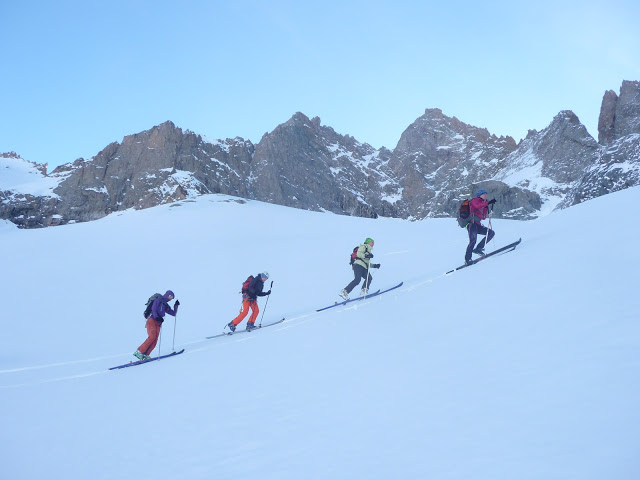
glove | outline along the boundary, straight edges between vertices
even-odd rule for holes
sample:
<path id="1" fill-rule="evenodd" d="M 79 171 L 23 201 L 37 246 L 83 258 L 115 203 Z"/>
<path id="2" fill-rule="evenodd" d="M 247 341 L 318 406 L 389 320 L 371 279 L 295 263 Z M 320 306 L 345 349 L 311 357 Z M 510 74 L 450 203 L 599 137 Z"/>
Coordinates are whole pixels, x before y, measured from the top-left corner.
<path id="1" fill-rule="evenodd" d="M 267 293 L 266 291 L 266 295 L 270 295 L 271 293 L 271 288 Z"/>
<path id="2" fill-rule="evenodd" d="M 371 267 L 376 269 L 380 268 L 380 264 L 372 264 Z"/>
<path id="3" fill-rule="evenodd" d="M 180 305 L 180 304 L 179 300 L 176 300 L 174 306 L 176 307 Z"/>
<path id="4" fill-rule="evenodd" d="M 365 259 L 366 258 L 370 259 L 374 257 L 375 256 L 371 253 L 366 253 L 365 255 Z"/>
<path id="5" fill-rule="evenodd" d="M 494 199 L 496 198 L 492 199 L 489 201 L 488 202 L 489 205 L 492 205 L 496 203 L 496 199 Z"/>

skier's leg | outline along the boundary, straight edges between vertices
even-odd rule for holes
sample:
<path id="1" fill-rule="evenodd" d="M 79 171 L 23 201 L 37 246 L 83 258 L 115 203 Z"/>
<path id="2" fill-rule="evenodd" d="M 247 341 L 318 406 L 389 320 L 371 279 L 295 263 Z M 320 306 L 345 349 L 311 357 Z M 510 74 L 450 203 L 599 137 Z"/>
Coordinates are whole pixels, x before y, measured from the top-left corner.
<path id="1" fill-rule="evenodd" d="M 477 231 L 476 229 L 478 224 L 471 222 L 467 227 L 469 239 L 469 243 L 465 255 L 465 262 L 468 263 L 471 259 L 473 249 L 477 240 Z"/>
<path id="2" fill-rule="evenodd" d="M 259 307 L 257 301 L 254 300 L 249 302 L 249 306 L 250 306 L 252 312 L 250 317 L 247 323 L 254 324 L 257 317 L 259 313 Z"/>
<path id="3" fill-rule="evenodd" d="M 248 313 L 250 307 L 248 298 L 243 298 L 243 300 L 241 310 L 238 316 L 237 317 L 233 319 L 231 323 L 235 326 L 242 322 Z"/>
<path id="4" fill-rule="evenodd" d="M 161 324 L 155 320 L 151 317 L 149 317 L 146 323 L 146 327 L 148 335 L 148 338 L 142 343 L 138 349 L 139 352 L 145 355 L 149 355 L 151 351 L 155 348 L 158 340 L 160 329 Z"/>
<path id="5" fill-rule="evenodd" d="M 495 235 L 495 231 L 494 231 L 491 229 L 489 229 L 488 232 L 486 239 L 486 243 L 490 242 Z"/>
<path id="6" fill-rule="evenodd" d="M 363 275 L 363 280 L 364 278 L 365 282 L 363 282 L 362 286 L 363 290 L 365 288 L 370 289 L 370 288 L 372 281 L 372 277 L 371 273 L 367 273 L 365 270 L 365 275 Z M 367 274 L 368 276 L 368 281 L 367 278 Z"/>
<path id="7" fill-rule="evenodd" d="M 355 264 L 352 267 L 354 274 L 354 280 L 345 287 L 345 289 L 349 294 L 360 282 L 361 278 L 364 278 L 365 275 L 363 273 L 364 268 L 361 265 Z"/>

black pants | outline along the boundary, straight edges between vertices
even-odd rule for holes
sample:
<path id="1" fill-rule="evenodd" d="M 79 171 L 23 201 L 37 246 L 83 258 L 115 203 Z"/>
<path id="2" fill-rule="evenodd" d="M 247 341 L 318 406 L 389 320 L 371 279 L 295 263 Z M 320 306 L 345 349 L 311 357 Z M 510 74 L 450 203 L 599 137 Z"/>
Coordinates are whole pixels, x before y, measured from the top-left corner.
<path id="1" fill-rule="evenodd" d="M 345 290 L 349 293 L 358 285 L 361 279 L 367 279 L 367 269 L 359 264 L 353 264 L 352 267 L 354 274 L 354 280 L 345 287 Z M 366 285 L 370 286 L 372 282 L 372 277 L 369 272 L 368 278 L 368 282 Z M 365 284 L 362 285 L 364 289 Z"/>
<path id="2" fill-rule="evenodd" d="M 483 247 L 494 237 L 495 233 L 494 231 L 487 228 L 478 223 L 473 222 L 468 225 L 469 243 L 466 251 L 465 258 L 465 262 L 471 260 L 473 250 L 475 246 L 477 239 L 478 234 L 482 235 L 486 235 L 486 239 L 481 240 L 479 245 Z"/>

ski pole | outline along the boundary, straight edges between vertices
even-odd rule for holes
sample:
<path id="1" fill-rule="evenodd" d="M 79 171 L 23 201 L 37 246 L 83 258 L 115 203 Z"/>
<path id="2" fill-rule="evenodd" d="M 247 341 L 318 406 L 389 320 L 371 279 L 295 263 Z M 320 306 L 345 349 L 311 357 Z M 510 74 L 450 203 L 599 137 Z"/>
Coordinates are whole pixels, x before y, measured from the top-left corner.
<path id="1" fill-rule="evenodd" d="M 369 278 L 369 273 L 370 263 L 371 259 L 369 259 L 369 263 L 367 265 L 366 279 L 365 286 L 365 292 L 367 292 L 364 296 L 365 297 L 367 296 L 368 290 Z"/>
<path id="2" fill-rule="evenodd" d="M 160 324 L 159 336 L 158 351 L 158 357 L 160 356 L 161 348 L 161 338 L 162 324 Z"/>
<path id="3" fill-rule="evenodd" d="M 261 326 L 263 317 L 267 307 L 270 294 L 267 296 L 267 300 L 265 304 L 259 325 L 260 328 Z M 270 290 L 271 290 L 273 285 L 273 281 L 272 281 L 270 286 Z"/>
<path id="4" fill-rule="evenodd" d="M 176 332 L 177 316 L 177 311 L 176 314 L 174 316 L 174 327 L 173 340 L 172 351 L 176 352 L 175 351 L 175 336 Z"/>
<path id="5" fill-rule="evenodd" d="M 486 247 L 488 240 L 489 232 L 491 229 L 491 219 L 493 211 L 493 205 L 491 205 L 491 207 L 489 211 L 488 222 L 488 229 L 484 239 L 483 240 L 484 243 L 481 249 L 482 250 Z"/>

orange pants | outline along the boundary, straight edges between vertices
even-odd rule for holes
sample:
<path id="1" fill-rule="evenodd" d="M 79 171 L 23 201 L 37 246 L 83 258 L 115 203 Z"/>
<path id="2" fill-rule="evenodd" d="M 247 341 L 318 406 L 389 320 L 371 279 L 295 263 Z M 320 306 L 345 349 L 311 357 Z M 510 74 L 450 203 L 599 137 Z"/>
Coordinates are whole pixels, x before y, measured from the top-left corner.
<path id="1" fill-rule="evenodd" d="M 139 352 L 145 355 L 150 355 L 157 343 L 162 325 L 162 323 L 157 321 L 151 317 L 149 317 L 146 322 L 146 326 L 148 337 L 138 348 Z"/>
<path id="2" fill-rule="evenodd" d="M 259 308 L 256 300 L 251 300 L 248 298 L 243 298 L 242 308 L 238 316 L 232 320 L 233 325 L 237 326 L 240 322 L 241 323 L 248 313 L 250 308 L 252 312 L 250 317 L 247 323 L 254 323 L 259 313 Z"/>

